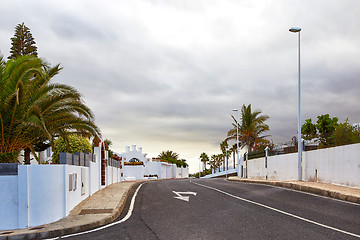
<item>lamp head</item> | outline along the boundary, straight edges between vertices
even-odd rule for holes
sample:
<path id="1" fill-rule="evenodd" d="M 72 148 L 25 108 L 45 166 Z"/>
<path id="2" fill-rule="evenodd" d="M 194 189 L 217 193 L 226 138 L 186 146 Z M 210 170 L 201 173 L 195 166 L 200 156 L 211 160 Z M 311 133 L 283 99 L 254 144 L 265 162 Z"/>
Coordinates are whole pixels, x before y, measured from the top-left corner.
<path id="1" fill-rule="evenodd" d="M 302 31 L 300 30 L 302 29 L 297 27 L 293 27 L 289 29 L 289 31 L 294 33 Z"/>

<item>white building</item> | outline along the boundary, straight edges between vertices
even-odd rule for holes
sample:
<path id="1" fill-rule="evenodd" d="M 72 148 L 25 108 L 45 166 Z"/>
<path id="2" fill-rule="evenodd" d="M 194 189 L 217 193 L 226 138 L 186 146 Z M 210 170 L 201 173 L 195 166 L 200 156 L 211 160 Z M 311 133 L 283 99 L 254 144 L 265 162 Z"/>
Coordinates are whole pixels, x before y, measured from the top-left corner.
<path id="1" fill-rule="evenodd" d="M 126 146 L 124 153 L 119 154 L 122 160 L 123 169 L 122 169 L 124 180 L 131 180 L 153 178 L 160 178 L 164 179 L 177 178 L 187 178 L 189 174 L 189 170 L 188 167 L 184 168 L 182 167 L 180 168 L 173 164 L 165 162 L 153 161 L 149 158 L 145 158 L 147 154 L 142 153 L 142 147 L 136 148 L 136 145 L 132 145 L 131 149 L 130 151 L 130 146 Z"/>

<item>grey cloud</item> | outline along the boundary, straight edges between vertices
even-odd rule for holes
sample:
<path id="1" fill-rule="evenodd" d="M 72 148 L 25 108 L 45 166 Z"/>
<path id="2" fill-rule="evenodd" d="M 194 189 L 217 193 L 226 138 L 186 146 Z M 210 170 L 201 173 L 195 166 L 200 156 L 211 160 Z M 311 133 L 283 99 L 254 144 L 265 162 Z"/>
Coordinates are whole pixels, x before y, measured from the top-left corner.
<path id="1" fill-rule="evenodd" d="M 360 114 L 358 110 L 358 93 L 360 89 L 358 56 L 359 52 L 360 32 L 353 30 L 359 28 L 360 18 L 358 11 L 360 4 L 357 0 L 339 1 L 282 1 L 211 1 L 152 1 L 128 1 L 112 2 L 105 5 L 92 1 L 71 3 L 34 1 L 23 5 L 30 11 L 21 11 L 22 18 L 32 31 L 39 48 L 39 54 L 52 63 L 61 63 L 65 68 L 55 80 L 75 86 L 84 95 L 85 101 L 93 110 L 104 137 L 112 139 L 116 150 L 123 151 L 124 145 L 136 143 L 143 146 L 144 151 L 155 154 L 167 149 L 178 151 L 192 164 L 203 150 L 210 155 L 219 151 L 218 145 L 225 137 L 231 127 L 233 108 L 241 108 L 242 104 L 250 104 L 271 117 L 268 121 L 273 141 L 286 141 L 297 133 L 297 35 L 288 32 L 288 28 L 294 26 L 302 27 L 301 37 L 302 55 L 302 114 L 304 119 L 328 113 L 341 119 L 349 118 L 351 122 L 360 122 Z M 9 48 L 13 30 L 19 20 L 16 5 L 9 3 L 3 6 L 7 13 L 0 23 L 0 31 L 4 37 L 0 42 L 0 48 Z M 8 49 L 0 49 L 5 54 Z"/>

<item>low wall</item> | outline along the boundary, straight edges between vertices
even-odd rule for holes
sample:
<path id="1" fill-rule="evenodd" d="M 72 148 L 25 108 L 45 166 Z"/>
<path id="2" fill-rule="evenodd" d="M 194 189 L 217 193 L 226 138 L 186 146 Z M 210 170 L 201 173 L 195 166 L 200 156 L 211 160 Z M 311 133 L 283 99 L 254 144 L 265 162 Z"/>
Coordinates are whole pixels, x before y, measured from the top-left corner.
<path id="1" fill-rule="evenodd" d="M 120 182 L 120 162 L 110 161 L 106 171 L 106 186 L 101 186 L 101 177 L 100 154 L 95 156 L 83 155 L 76 157 L 65 156 L 65 160 L 72 164 L 26 165 L 18 165 L 10 166 L 1 164 L 0 170 L 0 230 L 5 230 L 32 227 L 49 223 L 56 221 L 67 216 L 72 209 L 82 201 L 102 188 L 116 182 Z M 99 148 L 95 148 L 95 152 L 100 153 Z"/>
<path id="2" fill-rule="evenodd" d="M 176 168 L 176 178 L 188 178 L 189 176 L 189 170 L 190 169 L 186 168 L 180 167 L 182 168 Z"/>
<path id="3" fill-rule="evenodd" d="M 124 176 L 125 178 L 130 177 L 135 177 L 137 179 L 144 179 L 145 168 L 144 165 L 137 165 L 139 166 L 133 165 L 135 166 L 129 165 L 124 165 L 123 168 Z"/>
<path id="4" fill-rule="evenodd" d="M 303 152 L 302 157 L 302 176 L 304 181 L 315 181 L 342 185 L 347 186 L 360 188 L 360 144 L 349 145 Z M 296 152 L 291 154 L 278 155 L 265 158 L 261 158 L 249 160 L 247 164 L 247 170 L 248 178 L 282 180 L 298 180 L 298 171 L 297 167 L 298 155 Z"/>
<path id="5" fill-rule="evenodd" d="M 303 177 L 307 180 L 323 182 L 330 182 L 336 184 L 347 186 L 356 187 L 360 188 L 360 144 L 354 144 L 350 145 L 342 146 L 332 148 L 322 149 L 317 151 L 313 151 L 305 152 L 304 158 L 303 169 Z"/>
<path id="6" fill-rule="evenodd" d="M 18 179 L 17 175 L 10 175 L 6 176 L 0 176 L 0 205 L 0 230 L 13 229 L 18 228 Z"/>

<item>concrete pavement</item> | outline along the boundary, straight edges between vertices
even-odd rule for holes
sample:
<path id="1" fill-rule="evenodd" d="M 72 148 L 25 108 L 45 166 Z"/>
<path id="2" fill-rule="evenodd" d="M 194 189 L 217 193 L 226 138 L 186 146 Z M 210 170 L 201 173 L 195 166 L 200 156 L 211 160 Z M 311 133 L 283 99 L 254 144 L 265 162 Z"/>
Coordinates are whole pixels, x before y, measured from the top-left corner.
<path id="1" fill-rule="evenodd" d="M 328 197 L 330 197 L 342 200 L 360 204 L 360 188 L 354 188 L 342 186 L 331 184 L 316 182 L 290 181 L 278 181 L 274 180 L 254 179 L 244 179 L 237 177 L 229 177 L 228 180 L 233 181 L 237 181 L 242 182 L 263 184 L 272 185 L 281 187 L 290 188 L 295 190 L 307 192 Z"/>
<path id="2" fill-rule="evenodd" d="M 92 228 L 104 225 L 113 221 L 120 215 L 125 205 L 128 196 L 131 189 L 135 187 L 143 181 L 134 181 L 130 182 L 124 182 L 113 184 L 97 192 L 82 202 L 73 209 L 67 217 L 56 222 L 31 228 L 23 229 L 0 231 L 0 240 L 21 239 L 33 239 L 50 238 L 82 231 L 88 230 Z M 360 189 L 340 186 L 329 184 L 313 182 L 285 181 L 262 180 L 250 179 L 243 179 L 236 177 L 229 177 L 228 180 L 232 181 L 265 184 L 289 188 L 335 198 L 360 204 Z"/>

